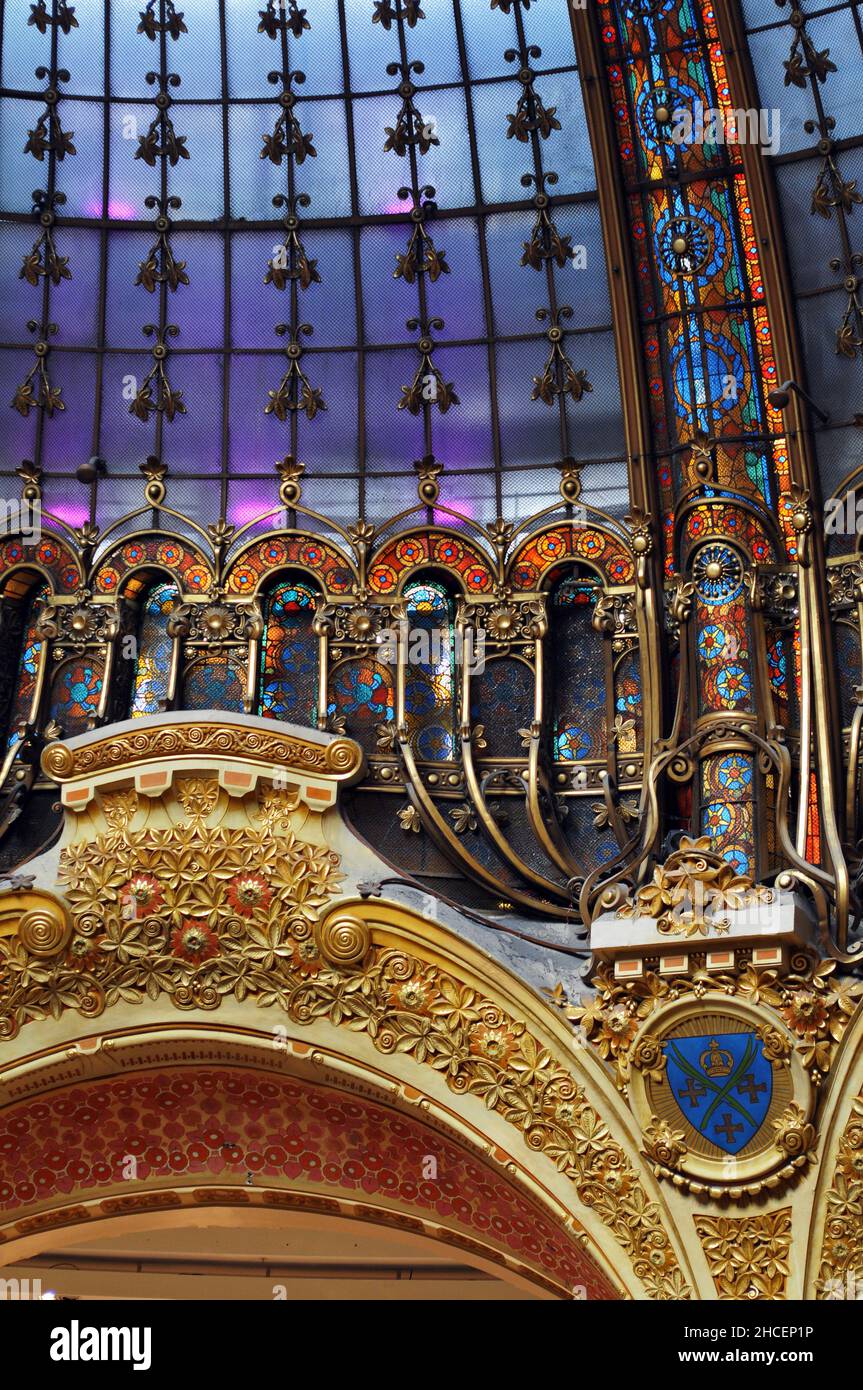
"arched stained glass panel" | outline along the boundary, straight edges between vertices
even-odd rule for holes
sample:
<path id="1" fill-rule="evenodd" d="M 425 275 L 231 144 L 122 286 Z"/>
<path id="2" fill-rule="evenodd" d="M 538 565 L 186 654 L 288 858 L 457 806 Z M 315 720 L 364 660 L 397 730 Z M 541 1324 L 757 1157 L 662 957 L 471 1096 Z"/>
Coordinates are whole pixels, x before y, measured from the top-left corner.
<path id="1" fill-rule="evenodd" d="M 277 585 L 269 595 L 266 606 L 266 623 L 261 654 L 259 712 L 262 716 L 290 721 L 316 728 L 318 701 L 318 638 L 314 631 L 315 593 L 309 586 L 287 580 Z"/>
<path id="2" fill-rule="evenodd" d="M 417 582 L 408 586 L 404 591 L 409 627 L 405 698 L 406 717 L 411 745 L 417 758 L 427 761 L 445 761 L 453 758 L 455 751 L 455 649 L 452 601 L 441 584 Z"/>
<path id="3" fill-rule="evenodd" d="M 137 636 L 137 651 L 130 706 L 130 718 L 137 718 L 160 713 L 167 695 L 172 643 L 167 631 L 168 618 L 179 603 L 179 594 L 175 584 L 163 582 L 153 586 L 145 596 Z"/>
<path id="4" fill-rule="evenodd" d="M 605 758 L 607 745 L 605 666 L 602 635 L 592 628 L 592 617 L 600 592 L 598 580 L 571 574 L 558 584 L 552 597 L 552 639 L 554 691 L 553 750 L 554 761 L 569 763 Z"/>
<path id="5" fill-rule="evenodd" d="M 41 609 L 51 596 L 47 583 L 35 587 L 25 601 L 16 674 L 11 696 L 6 724 L 7 733 L 6 746 L 11 747 L 19 741 L 18 726 L 29 717 L 36 685 L 42 642 L 37 633 L 36 626 Z"/>

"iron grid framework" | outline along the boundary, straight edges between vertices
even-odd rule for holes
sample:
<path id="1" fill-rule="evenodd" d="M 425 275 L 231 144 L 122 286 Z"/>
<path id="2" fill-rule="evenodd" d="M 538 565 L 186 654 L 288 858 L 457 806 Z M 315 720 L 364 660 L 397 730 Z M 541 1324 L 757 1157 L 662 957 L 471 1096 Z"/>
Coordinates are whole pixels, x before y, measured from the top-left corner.
<path id="1" fill-rule="evenodd" d="M 532 513 L 556 498 L 560 458 L 586 463 L 585 491 L 618 515 L 626 510 L 625 448 L 595 182 L 566 1 L 534 8 L 435 3 L 421 19 L 416 6 L 355 0 L 314 0 L 305 7 L 307 32 L 290 5 L 190 0 L 181 13 L 167 0 L 138 5 L 109 0 L 50 0 L 32 23 L 28 0 L 3 0 L 0 66 L 0 301 L 3 307 L 2 396 L 11 401 L 32 368 L 37 340 L 58 407 L 7 412 L 4 474 L 29 457 L 45 472 L 44 504 L 74 525 L 111 523 L 138 504 L 140 462 L 155 453 L 170 469 L 173 505 L 202 522 L 247 520 L 273 502 L 274 461 L 290 452 L 304 464 L 306 503 L 346 525 L 358 516 L 383 517 L 404 507 L 414 460 L 434 453 L 448 480 L 445 502 L 477 519 Z M 303 377 L 327 408 L 264 413 L 288 366 L 293 342 Z M 531 399 L 551 351 L 548 329 L 565 329 L 561 348 L 583 388 Z M 145 421 L 129 411 L 161 345 L 175 411 L 152 410 Z M 417 412 L 399 406 L 423 362 L 459 400 L 423 399 Z M 58 268 L 18 276 L 46 222 Z M 105 457 L 108 475 L 85 485 L 74 480 L 75 469 L 93 455 Z M 288 259 L 280 291 L 267 266 L 281 244 Z M 393 275 L 419 225 L 410 271 Z M 425 360 L 417 346 L 424 337 L 435 345 Z M 157 405 L 161 367 L 149 384 Z"/>

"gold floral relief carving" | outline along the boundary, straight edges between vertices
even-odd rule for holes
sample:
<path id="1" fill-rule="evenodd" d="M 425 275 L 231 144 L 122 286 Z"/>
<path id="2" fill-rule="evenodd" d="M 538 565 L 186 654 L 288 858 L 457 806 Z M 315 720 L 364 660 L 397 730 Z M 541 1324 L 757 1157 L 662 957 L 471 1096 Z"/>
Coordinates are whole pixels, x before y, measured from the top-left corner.
<path id="1" fill-rule="evenodd" d="M 211 816 L 219 797 L 219 782 L 213 778 L 193 777 L 175 778 L 174 791 L 182 807 L 187 822 L 198 828 Z"/>
<path id="2" fill-rule="evenodd" d="M 786 1296 L 792 1228 L 792 1214 L 790 1206 L 777 1212 L 739 1218 L 698 1215 L 694 1217 L 695 1226 L 710 1268 L 719 1300 L 783 1300 Z"/>
<path id="3" fill-rule="evenodd" d="M 821 1300 L 851 1299 L 856 1301 L 863 1296 L 863 1092 L 853 1100 L 852 1112 L 841 1137 L 832 1184 L 827 1196 L 827 1205 L 816 1287 L 816 1297 Z"/>
<path id="4" fill-rule="evenodd" d="M 271 784 L 259 783 L 257 791 L 258 804 L 256 818 L 260 824 L 275 832 L 286 829 L 290 827 L 293 814 L 300 806 L 300 787 L 280 788 Z"/>
<path id="5" fill-rule="evenodd" d="M 649 1199 L 636 1170 L 572 1075 L 529 1031 L 525 1023 L 439 967 L 408 952 L 377 944 L 366 907 L 336 905 L 321 915 L 341 880 L 338 855 L 266 827 L 242 829 L 176 827 L 104 834 L 64 850 L 60 864 L 74 927 L 68 950 L 51 961 L 35 958 L 17 938 L 0 939 L 0 1036 L 12 1037 L 27 1021 L 73 1009 L 91 1018 L 120 1000 L 130 1004 L 166 996 L 180 1009 L 215 1009 L 226 996 L 283 1009 L 295 1024 L 308 1025 L 319 1019 L 367 1035 L 380 1054 L 404 1054 L 439 1073 L 453 1093 L 473 1095 L 519 1131 L 530 1150 L 547 1155 L 618 1242 L 650 1297 L 672 1299 L 692 1297 L 655 1202 Z"/>
<path id="6" fill-rule="evenodd" d="M 863 996 L 863 982 L 836 978 L 836 961 L 819 961 L 802 953 L 792 958 L 792 973 L 780 978 L 778 971 L 747 966 L 736 975 L 714 974 L 701 970 L 688 977 L 663 978 L 650 971 L 637 980 L 617 981 L 610 966 L 601 966 L 593 980 L 596 993 L 587 1004 L 570 1004 L 562 990 L 548 991 L 549 996 L 598 1051 L 600 1057 L 614 1067 L 619 1090 L 626 1091 L 634 1064 L 645 1070 L 662 1066 L 658 1047 L 650 1048 L 651 1039 L 644 1036 L 636 1047 L 635 1039 L 643 1024 L 659 1008 L 676 1000 L 727 997 L 742 999 L 776 1014 L 795 1036 L 798 1054 L 814 1086 L 819 1086 L 828 1070 L 849 1022 Z M 766 1020 L 761 1036 L 769 1059 L 778 1066 L 787 1058 L 788 1044 Z"/>
<path id="7" fill-rule="evenodd" d="M 751 877 L 739 874 L 731 863 L 711 851 L 709 837 L 694 839 L 683 838 L 677 850 L 655 869 L 653 881 L 638 890 L 632 899 L 620 907 L 616 914 L 618 918 L 647 917 L 656 921 L 658 933 L 673 936 L 692 937 L 727 934 L 730 924 L 723 911 L 737 910 L 759 903 L 772 903 L 776 897 L 774 890 L 756 884 Z"/>
<path id="8" fill-rule="evenodd" d="M 120 831 L 133 819 L 138 809 L 138 793 L 133 787 L 116 791 L 100 793 L 99 804 L 102 813 L 112 830 Z"/>

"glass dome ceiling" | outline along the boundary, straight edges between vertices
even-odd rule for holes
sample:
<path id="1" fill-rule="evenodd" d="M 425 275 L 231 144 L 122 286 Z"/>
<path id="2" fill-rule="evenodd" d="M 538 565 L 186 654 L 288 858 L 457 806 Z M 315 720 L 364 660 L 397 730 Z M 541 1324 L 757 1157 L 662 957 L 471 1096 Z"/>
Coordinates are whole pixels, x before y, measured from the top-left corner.
<path id="1" fill-rule="evenodd" d="M 171 505 L 205 524 L 222 517 L 241 525 L 274 503 L 275 462 L 290 453 L 305 466 L 303 503 L 341 522 L 389 517 L 416 499 L 414 462 L 432 454 L 445 471 L 447 505 L 478 521 L 529 514 L 559 499 L 557 461 L 569 455 L 583 465 L 584 497 L 621 516 L 627 507 L 622 417 L 594 173 L 566 0 L 527 6 L 459 0 L 309 0 L 151 1 L 133 5 L 101 0 L 6 0 L 0 60 L 0 298 L 5 326 L 0 395 L 18 406 L 6 412 L 3 469 L 9 477 L 25 457 L 43 468 L 45 506 L 75 526 L 92 519 L 103 528 L 141 503 L 140 463 L 154 453 L 169 467 Z M 106 460 L 105 476 L 85 485 L 74 474 L 94 454 Z M 53 392 L 54 410 L 27 407 Z"/>

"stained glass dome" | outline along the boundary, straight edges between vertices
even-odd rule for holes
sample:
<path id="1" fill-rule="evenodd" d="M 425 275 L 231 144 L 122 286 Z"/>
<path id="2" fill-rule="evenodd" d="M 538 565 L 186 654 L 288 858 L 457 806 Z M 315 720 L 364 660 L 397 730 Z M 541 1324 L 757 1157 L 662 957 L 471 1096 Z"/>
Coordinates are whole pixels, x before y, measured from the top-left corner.
<path id="1" fill-rule="evenodd" d="M 93 518 L 102 528 L 133 508 L 142 458 L 155 453 L 170 470 L 172 505 L 202 522 L 245 523 L 271 502 L 275 461 L 289 453 L 303 464 L 306 504 L 347 524 L 359 513 L 377 521 L 396 512 L 414 488 L 413 462 L 433 453 L 447 475 L 447 504 L 478 520 L 534 511 L 557 497 L 557 461 L 570 455 L 585 467 L 585 489 L 619 515 L 626 510 L 626 470 L 619 387 L 592 153 L 565 3 L 494 8 L 469 0 L 417 6 L 322 0 L 306 5 L 211 0 L 133 5 L 81 0 L 54 24 L 18 1 L 5 5 L 0 80 L 0 214 L 3 219 L 0 298 L 6 327 L 0 395 L 13 397 L 32 369 L 36 340 L 47 341 L 46 382 L 38 371 L 6 423 L 6 469 L 30 457 L 45 471 L 44 503 L 74 525 Z M 75 470 L 95 454 L 108 468 L 94 483 L 77 483 Z M 54 393 L 55 410 L 26 410 L 41 389 Z M 41 254 L 52 256 L 50 275 L 32 269 Z"/>

